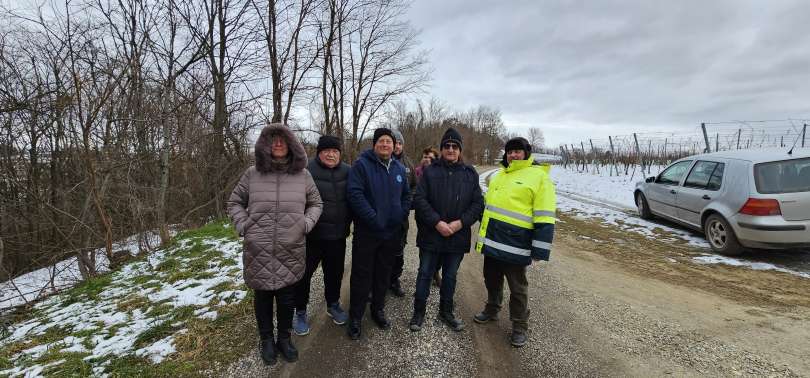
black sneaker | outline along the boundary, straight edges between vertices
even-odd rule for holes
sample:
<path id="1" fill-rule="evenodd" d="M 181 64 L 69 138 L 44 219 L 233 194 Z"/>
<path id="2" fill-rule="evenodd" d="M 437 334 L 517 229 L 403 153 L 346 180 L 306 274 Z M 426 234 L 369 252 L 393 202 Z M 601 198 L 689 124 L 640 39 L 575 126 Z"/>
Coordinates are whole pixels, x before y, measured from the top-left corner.
<path id="1" fill-rule="evenodd" d="M 348 323 L 347 330 L 347 334 L 351 340 L 359 340 L 361 336 L 361 322 L 358 320 L 350 318 Z"/>
<path id="2" fill-rule="evenodd" d="M 281 356 L 288 362 L 294 362 L 298 360 L 298 352 L 292 343 L 291 338 L 280 338 L 277 342 L 277 347 Z"/>
<path id="3" fill-rule="evenodd" d="M 379 328 L 383 330 L 386 330 L 390 328 L 390 323 L 387 319 L 383 310 L 379 310 L 375 311 L 372 311 L 371 316 L 372 320 L 376 323 Z"/>
<path id="4" fill-rule="evenodd" d="M 390 291 L 397 297 L 404 297 L 405 293 L 401 286 L 399 282 L 396 282 L 389 287 Z"/>
<path id="5" fill-rule="evenodd" d="M 512 346 L 518 348 L 524 346 L 528 341 L 528 337 L 525 332 L 513 331 L 510 337 L 510 341 Z"/>
<path id="6" fill-rule="evenodd" d="M 262 340 L 259 347 L 260 355 L 265 365 L 269 366 L 274 365 L 277 361 L 277 356 L 274 343 L 272 338 L 266 340 Z"/>
<path id="7" fill-rule="evenodd" d="M 477 323 L 483 324 L 491 321 L 495 321 L 498 319 L 496 315 L 490 315 L 483 311 L 474 316 L 474 321 Z"/>

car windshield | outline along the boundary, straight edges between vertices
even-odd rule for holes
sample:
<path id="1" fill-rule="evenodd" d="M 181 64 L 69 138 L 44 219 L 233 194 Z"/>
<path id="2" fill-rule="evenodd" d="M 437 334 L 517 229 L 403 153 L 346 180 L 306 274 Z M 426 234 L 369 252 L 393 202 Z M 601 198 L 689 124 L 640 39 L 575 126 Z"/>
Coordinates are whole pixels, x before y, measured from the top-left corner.
<path id="1" fill-rule="evenodd" d="M 759 193 L 766 194 L 776 194 L 785 193 L 806 192 L 810 191 L 810 158 L 797 159 L 756 164 L 754 168 L 756 186 Z"/>

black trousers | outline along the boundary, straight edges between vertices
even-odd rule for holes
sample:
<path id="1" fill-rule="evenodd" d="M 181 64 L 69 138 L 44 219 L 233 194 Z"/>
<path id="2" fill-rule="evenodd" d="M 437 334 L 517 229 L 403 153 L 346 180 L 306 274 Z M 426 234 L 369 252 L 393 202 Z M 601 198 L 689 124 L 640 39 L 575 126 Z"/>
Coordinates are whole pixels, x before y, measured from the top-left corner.
<path id="1" fill-rule="evenodd" d="M 494 316 L 500 311 L 503 298 L 503 286 L 505 279 L 510 289 L 509 307 L 510 317 L 515 331 L 526 332 L 528 328 L 529 311 L 528 304 L 528 282 L 526 274 L 527 266 L 512 264 L 500 261 L 485 255 L 483 269 L 483 273 L 488 296 L 484 312 L 490 315 Z"/>
<path id="2" fill-rule="evenodd" d="M 279 339 L 290 338 L 290 332 L 289 331 L 292 327 L 292 321 L 294 306 L 295 289 L 296 283 L 276 290 L 254 290 L 254 307 L 259 335 L 262 340 L 272 339 L 274 335 L 273 317 L 274 301 L 275 298 L 276 309 L 277 333 Z"/>
<path id="3" fill-rule="evenodd" d="M 295 307 L 297 311 L 306 310 L 310 297 L 311 279 L 319 264 L 322 266 L 324 281 L 324 292 L 327 305 L 329 305 L 339 301 L 344 269 L 345 259 L 346 239 L 332 240 L 326 240 L 307 238 L 306 251 L 306 269 L 304 277 L 299 282 L 296 288 L 295 299 Z"/>
<path id="4" fill-rule="evenodd" d="M 352 243 L 352 262 L 350 282 L 350 315 L 352 319 L 362 319 L 370 292 L 372 299 L 371 305 L 372 311 L 383 310 L 385 303 L 385 295 L 390 283 L 391 270 L 395 255 L 401 241 L 398 234 L 388 240 L 378 239 L 371 235 L 355 234 Z"/>
<path id="5" fill-rule="evenodd" d="M 391 279 L 390 281 L 391 285 L 398 283 L 402 275 L 404 268 L 404 250 L 407 243 L 408 226 L 403 226 L 400 244 L 395 254 L 394 259 L 392 266 L 391 273 Z"/>

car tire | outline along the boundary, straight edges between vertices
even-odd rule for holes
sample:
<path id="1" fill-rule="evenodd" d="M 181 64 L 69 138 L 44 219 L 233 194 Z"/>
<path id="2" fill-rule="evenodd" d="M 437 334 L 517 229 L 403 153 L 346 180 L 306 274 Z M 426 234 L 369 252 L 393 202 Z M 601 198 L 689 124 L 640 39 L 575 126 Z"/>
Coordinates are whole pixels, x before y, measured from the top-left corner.
<path id="1" fill-rule="evenodd" d="M 654 216 L 651 212 L 646 198 L 642 192 L 637 192 L 635 197 L 637 208 L 638 213 L 641 218 L 647 220 L 653 219 Z"/>
<path id="2" fill-rule="evenodd" d="M 719 254 L 727 256 L 738 256 L 744 252 L 744 248 L 739 242 L 733 229 L 727 221 L 720 214 L 711 214 L 705 221 L 703 227 L 705 236 L 713 251 Z"/>

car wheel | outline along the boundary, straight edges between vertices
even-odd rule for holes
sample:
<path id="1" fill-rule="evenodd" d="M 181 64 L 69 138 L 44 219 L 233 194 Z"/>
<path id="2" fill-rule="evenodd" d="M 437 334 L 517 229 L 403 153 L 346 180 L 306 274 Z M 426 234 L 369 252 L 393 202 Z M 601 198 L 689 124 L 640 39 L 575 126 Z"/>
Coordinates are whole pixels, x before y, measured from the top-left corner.
<path id="1" fill-rule="evenodd" d="M 741 254 L 745 250 L 738 241 L 732 228 L 724 218 L 718 214 L 711 214 L 706 220 L 704 224 L 704 231 L 706 238 L 714 252 L 728 256 L 736 256 Z"/>
<path id="2" fill-rule="evenodd" d="M 643 219 L 649 220 L 653 218 L 653 215 L 650 210 L 646 198 L 642 192 L 637 192 L 635 197 L 638 212 L 639 216 Z"/>

